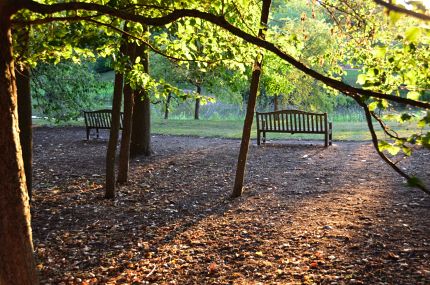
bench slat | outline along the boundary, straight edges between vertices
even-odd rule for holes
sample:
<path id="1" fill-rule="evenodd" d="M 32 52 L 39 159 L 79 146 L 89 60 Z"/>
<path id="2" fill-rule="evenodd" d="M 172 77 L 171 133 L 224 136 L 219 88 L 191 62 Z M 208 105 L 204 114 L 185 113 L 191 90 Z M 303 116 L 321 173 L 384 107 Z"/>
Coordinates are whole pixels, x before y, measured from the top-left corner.
<path id="1" fill-rule="evenodd" d="M 286 114 L 282 113 L 281 112 L 282 124 L 282 130 L 286 130 L 285 125 L 285 120 L 284 115 Z"/>
<path id="2" fill-rule="evenodd" d="M 311 117 L 311 123 L 312 129 L 310 130 L 314 131 L 314 115 L 310 115 Z"/>

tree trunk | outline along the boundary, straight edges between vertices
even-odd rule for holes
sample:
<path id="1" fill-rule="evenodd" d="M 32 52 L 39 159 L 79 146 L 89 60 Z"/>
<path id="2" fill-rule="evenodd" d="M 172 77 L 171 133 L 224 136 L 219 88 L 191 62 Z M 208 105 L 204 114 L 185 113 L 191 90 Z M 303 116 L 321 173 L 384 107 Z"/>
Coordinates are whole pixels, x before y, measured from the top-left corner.
<path id="1" fill-rule="evenodd" d="M 278 95 L 274 95 L 274 110 L 275 112 L 279 110 L 279 103 L 278 98 L 279 100 L 278 96 L 279 97 Z"/>
<path id="2" fill-rule="evenodd" d="M 132 129 L 132 120 L 134 103 L 134 99 L 133 92 L 129 84 L 125 84 L 123 92 L 124 100 L 124 122 L 122 134 L 121 145 L 119 159 L 119 166 L 117 182 L 120 183 L 127 183 L 128 181 L 129 164 L 130 154 L 131 131 Z"/>
<path id="3" fill-rule="evenodd" d="M 32 150 L 33 146 L 32 131 L 32 104 L 30 82 L 30 68 L 26 63 L 22 63 L 17 66 L 15 70 L 18 98 L 18 114 L 20 133 L 20 138 L 23 158 L 26 180 L 27 189 L 30 200 L 31 200 L 32 190 Z M 29 49 L 29 41 L 30 27 L 21 27 L 15 31 L 17 38 L 17 42 L 18 54 L 25 59 L 28 55 Z"/>
<path id="4" fill-rule="evenodd" d="M 262 54 L 260 59 L 256 59 L 253 66 L 252 78 L 251 79 L 250 91 L 245 119 L 243 128 L 243 132 L 242 137 L 238 159 L 235 181 L 233 190 L 232 197 L 237 197 L 241 196 L 243 189 L 244 179 L 246 167 L 246 164 L 252 125 L 254 116 L 256 101 L 259 86 L 259 82 L 261 73 L 262 65 Z M 261 20 L 260 20 L 262 28 L 259 29 L 258 36 L 263 39 L 265 38 L 264 32 L 267 28 L 268 18 L 271 4 L 271 0 L 264 0 L 261 15 Z"/>
<path id="5" fill-rule="evenodd" d="M 10 17 L 15 11 L 11 8 L 14 4 L 7 1 L 0 1 L 0 125 L 0 241 L 0 284 L 39 284 L 35 268 L 32 242 L 30 209 L 23 162 L 19 135 L 17 103 L 17 93 L 12 52 L 12 45 Z"/>
<path id="6" fill-rule="evenodd" d="M 115 199 L 115 161 L 116 151 L 119 133 L 120 121 L 121 104 L 123 85 L 123 74 L 116 71 L 115 78 L 112 108 L 112 119 L 109 139 L 106 157 L 106 181 L 105 198 L 111 199 Z"/>
<path id="7" fill-rule="evenodd" d="M 195 120 L 199 120 L 200 100 L 201 102 L 200 98 L 196 98 L 195 103 L 195 109 L 194 118 Z M 198 93 L 200 97 L 201 91 L 201 86 L 197 86 L 197 95 Z"/>
<path id="8" fill-rule="evenodd" d="M 166 119 L 167 120 L 169 115 L 169 111 L 170 103 L 172 97 L 171 93 L 169 93 L 166 100 L 165 104 L 165 108 L 164 119 Z"/>
<path id="9" fill-rule="evenodd" d="M 135 106 L 133 116 L 132 129 L 130 151 L 130 155 L 133 157 L 140 155 L 149 156 L 152 154 L 151 143 L 150 116 L 150 101 L 149 96 L 145 90 L 138 90 L 134 92 L 135 99 L 134 97 Z M 142 55 L 144 70 L 147 73 L 149 73 L 149 54 L 147 48 L 142 46 L 137 49 L 136 55 Z"/>
<path id="10" fill-rule="evenodd" d="M 31 200 L 32 192 L 32 151 L 33 147 L 32 128 L 32 110 L 30 82 L 30 68 L 27 66 L 23 66 L 23 69 L 16 72 L 16 76 L 18 97 L 18 113 L 20 133 L 20 138 L 25 172 L 27 189 L 29 197 Z"/>

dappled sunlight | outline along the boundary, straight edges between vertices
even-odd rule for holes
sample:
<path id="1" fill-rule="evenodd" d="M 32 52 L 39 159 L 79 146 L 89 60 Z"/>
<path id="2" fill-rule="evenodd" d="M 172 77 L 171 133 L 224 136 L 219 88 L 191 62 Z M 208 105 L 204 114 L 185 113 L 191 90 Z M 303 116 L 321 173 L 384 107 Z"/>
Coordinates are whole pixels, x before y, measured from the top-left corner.
<path id="1" fill-rule="evenodd" d="M 390 283 L 412 277 L 418 283 L 428 280 L 429 265 L 426 260 L 429 199 L 420 193 L 402 186 L 402 181 L 378 158 L 369 142 L 357 143 L 337 143 L 326 149 L 321 141 L 282 141 L 270 142 L 263 146 L 251 145 L 247 167 L 246 188 L 242 197 L 233 200 L 229 198 L 232 188 L 239 141 L 232 140 L 167 137 L 154 137 L 155 156 L 135 158 L 131 164 L 130 183 L 118 188 L 118 198 L 114 201 L 103 199 L 102 174 L 93 163 L 66 171 L 56 180 L 62 166 L 50 159 L 51 164 L 44 162 L 44 157 L 36 153 L 38 183 L 32 211 L 36 254 L 43 283 L 96 284 L 152 283 L 165 284 L 257 284 L 322 283 L 327 282 L 371 284 L 384 280 Z M 76 166 L 83 156 L 86 161 L 103 161 L 105 147 L 89 143 L 83 146 L 81 140 L 66 141 L 62 150 Z M 49 145 L 59 143 L 46 131 L 43 151 L 51 152 Z"/>

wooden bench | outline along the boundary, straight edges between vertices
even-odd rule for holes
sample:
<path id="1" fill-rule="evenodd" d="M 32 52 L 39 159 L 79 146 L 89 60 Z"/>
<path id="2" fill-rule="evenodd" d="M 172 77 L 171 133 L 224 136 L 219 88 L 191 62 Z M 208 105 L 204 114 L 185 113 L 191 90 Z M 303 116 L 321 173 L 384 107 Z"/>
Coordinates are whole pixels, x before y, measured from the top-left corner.
<path id="1" fill-rule="evenodd" d="M 89 140 L 90 132 L 91 129 L 96 129 L 97 138 L 99 138 L 99 129 L 111 129 L 112 121 L 112 110 L 108 109 L 103 109 L 105 110 L 89 111 L 84 111 L 84 118 L 86 127 L 87 139 L 88 140 Z M 122 131 L 123 127 L 123 119 L 124 115 L 122 111 L 121 113 L 120 118 L 120 128 Z"/>
<path id="2" fill-rule="evenodd" d="M 332 123 L 328 121 L 327 113 L 314 113 L 295 110 L 281 110 L 279 111 L 262 113 L 260 112 L 256 112 L 257 129 L 257 144 L 260 145 L 261 135 L 262 133 L 262 140 L 264 144 L 266 141 L 266 133 L 290 133 L 292 134 L 297 133 L 324 134 L 325 146 L 332 145 Z"/>

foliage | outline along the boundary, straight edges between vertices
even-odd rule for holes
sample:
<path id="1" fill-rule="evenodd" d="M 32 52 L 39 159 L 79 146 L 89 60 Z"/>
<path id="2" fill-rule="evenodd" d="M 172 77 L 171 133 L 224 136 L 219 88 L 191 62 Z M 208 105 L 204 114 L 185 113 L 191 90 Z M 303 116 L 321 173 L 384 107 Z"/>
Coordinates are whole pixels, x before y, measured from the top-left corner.
<path id="1" fill-rule="evenodd" d="M 90 109 L 94 106 L 96 98 L 100 89 L 104 88 L 107 83 L 100 80 L 99 75 L 88 69 L 88 66 L 81 64 L 76 64 L 69 61 L 63 61 L 57 64 L 39 64 L 32 72 L 32 91 L 34 103 L 33 106 L 36 111 L 52 120 L 61 121 L 65 121 L 78 118 L 81 114 L 81 110 Z"/>
<path id="2" fill-rule="evenodd" d="M 364 88 L 404 97 L 415 100 L 429 101 L 430 87 L 430 28 L 429 24 L 410 17 L 405 17 L 395 12 L 389 12 L 384 22 L 378 21 L 374 26 L 373 35 L 363 46 L 353 48 L 351 60 L 362 69 L 357 81 Z M 401 137 L 394 134 L 394 142 L 380 141 L 380 150 L 386 150 L 392 155 L 396 155 L 401 149 L 406 156 L 411 154 L 410 144 L 428 147 L 430 134 L 428 130 L 422 129 L 422 131 L 407 137 Z M 369 110 L 375 112 L 379 110 L 396 109 L 403 111 L 401 115 L 393 116 L 400 123 L 409 122 L 412 117 L 419 117 L 414 121 L 419 129 L 429 125 L 427 121 L 428 114 L 425 112 L 412 114 L 406 109 L 401 109 L 385 100 L 378 100 L 368 99 Z"/>
<path id="3" fill-rule="evenodd" d="M 274 7 L 270 24 L 271 28 L 269 35 L 274 42 L 284 50 L 303 61 L 314 69 L 332 76 L 340 73 L 339 67 L 336 63 L 338 59 L 337 51 L 338 43 L 332 39 L 332 24 L 328 22 L 328 17 L 322 8 L 307 1 L 299 0 L 285 2 L 281 1 L 274 1 Z M 288 106 L 297 106 L 302 109 L 314 111 L 332 111 L 334 107 L 340 103 L 337 97 L 338 93 L 325 88 L 314 79 L 298 72 L 292 66 L 281 61 L 272 54 L 268 54 L 265 61 L 265 66 L 262 80 L 262 84 L 265 94 L 269 96 L 277 95 L 281 97 L 281 105 Z"/>

